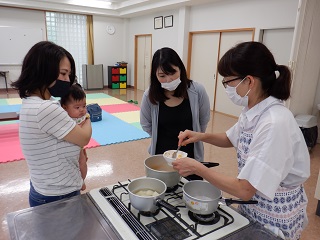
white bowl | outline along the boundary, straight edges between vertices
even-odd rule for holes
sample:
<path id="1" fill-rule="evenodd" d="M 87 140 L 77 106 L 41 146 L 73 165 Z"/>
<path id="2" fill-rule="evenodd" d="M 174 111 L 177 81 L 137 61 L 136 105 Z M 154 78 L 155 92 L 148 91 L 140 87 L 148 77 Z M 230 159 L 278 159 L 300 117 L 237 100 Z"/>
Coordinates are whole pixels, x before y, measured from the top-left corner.
<path id="1" fill-rule="evenodd" d="M 177 154 L 177 157 L 176 158 L 172 158 L 172 154 L 177 150 L 169 150 L 165 152 L 164 151 L 163 156 L 169 166 L 172 166 L 172 162 L 176 159 L 183 158 L 187 157 L 188 154 L 185 152 L 179 150 Z"/>

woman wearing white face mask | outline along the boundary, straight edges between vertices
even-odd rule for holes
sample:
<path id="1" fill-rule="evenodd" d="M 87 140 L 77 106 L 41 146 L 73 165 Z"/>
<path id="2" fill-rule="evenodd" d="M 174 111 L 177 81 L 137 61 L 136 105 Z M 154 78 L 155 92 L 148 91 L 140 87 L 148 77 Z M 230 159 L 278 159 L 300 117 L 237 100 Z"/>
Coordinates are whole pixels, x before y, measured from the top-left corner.
<path id="1" fill-rule="evenodd" d="M 307 198 L 303 185 L 310 175 L 310 158 L 304 138 L 290 110 L 285 107 L 283 102 L 290 97 L 291 81 L 291 75 L 287 66 L 277 65 L 272 54 L 261 42 L 246 42 L 237 45 L 225 53 L 219 62 L 218 69 L 220 75 L 224 76 L 222 83 L 226 89 L 226 93 L 233 103 L 244 107 L 237 123 L 225 133 L 199 133 L 192 131 L 185 131 L 179 135 L 179 145 L 185 145 L 199 141 L 203 141 L 221 147 L 233 147 L 237 150 L 238 170 L 238 177 L 227 176 L 218 172 L 214 169 L 209 169 L 190 158 L 179 159 L 173 162 L 173 166 L 183 176 L 194 174 L 199 175 L 223 191 L 245 200 L 253 199 L 258 201 L 258 205 L 239 205 L 239 210 L 248 217 L 264 225 L 271 226 L 275 232 L 283 233 L 282 237 L 286 239 L 299 239 L 308 221 L 306 212 Z"/>
<path id="2" fill-rule="evenodd" d="M 182 61 L 176 52 L 170 48 L 163 48 L 155 51 L 152 61 L 150 87 L 145 92 L 142 99 L 140 115 L 140 122 L 143 130 L 150 134 L 151 138 L 151 143 L 148 152 L 152 155 L 161 154 L 167 150 L 176 149 L 178 145 L 178 137 L 179 132 L 188 129 L 201 132 L 205 132 L 208 123 L 210 118 L 210 105 L 207 93 L 202 85 L 187 78 L 186 70 Z M 199 161 L 203 161 L 204 149 L 202 141 L 181 148 L 181 150 L 187 152 L 189 156 Z"/>
<path id="3" fill-rule="evenodd" d="M 234 78 L 230 81 L 238 80 L 242 80 L 236 85 L 238 86 L 232 87 L 227 84 L 229 83 L 224 83 L 225 89 L 226 87 L 226 92 L 231 101 L 235 104 L 240 106 L 244 106 L 244 107 L 248 106 L 248 95 L 251 89 L 248 90 L 246 94 L 242 97 L 237 93 L 237 88 L 243 81 L 247 79 L 247 77 L 246 77 L 242 79 L 237 77 L 238 78 Z"/>

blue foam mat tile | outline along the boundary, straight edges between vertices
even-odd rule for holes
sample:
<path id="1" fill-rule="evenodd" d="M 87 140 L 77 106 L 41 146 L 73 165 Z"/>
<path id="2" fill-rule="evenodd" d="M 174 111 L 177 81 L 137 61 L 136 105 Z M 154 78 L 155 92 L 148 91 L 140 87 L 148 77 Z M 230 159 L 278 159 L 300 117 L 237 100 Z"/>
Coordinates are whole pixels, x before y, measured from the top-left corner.
<path id="1" fill-rule="evenodd" d="M 0 105 L 0 113 L 11 112 L 19 112 L 21 107 L 21 104 L 17 104 L 15 105 Z"/>
<path id="2" fill-rule="evenodd" d="M 150 136 L 145 132 L 130 124 L 125 122 L 114 116 L 102 110 L 102 120 L 97 122 L 92 122 L 92 138 L 96 141 L 101 145 L 106 145 L 136 140 L 147 138 Z"/>

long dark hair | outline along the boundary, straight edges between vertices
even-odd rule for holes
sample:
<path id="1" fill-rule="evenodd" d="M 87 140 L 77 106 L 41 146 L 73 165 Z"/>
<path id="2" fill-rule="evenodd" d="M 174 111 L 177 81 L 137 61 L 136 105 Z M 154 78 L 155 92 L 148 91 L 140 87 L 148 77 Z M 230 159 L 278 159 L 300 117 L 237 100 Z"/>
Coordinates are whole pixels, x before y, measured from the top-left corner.
<path id="1" fill-rule="evenodd" d="M 70 84 L 74 83 L 76 78 L 75 69 L 75 63 L 73 58 L 71 54 L 66 50 L 62 47 L 48 41 L 41 41 L 34 45 L 28 52 L 24 58 L 22 66 L 21 74 L 17 81 L 13 82 L 11 85 L 14 89 L 18 90 L 20 98 L 24 98 L 29 96 L 36 91 L 39 90 L 42 97 L 44 97 L 45 90 L 58 78 L 60 69 L 59 70 L 59 65 L 62 58 L 67 57 L 69 60 L 71 65 Z"/>
<path id="2" fill-rule="evenodd" d="M 286 100 L 290 97 L 291 83 L 291 73 L 288 67 L 284 65 L 277 65 L 273 56 L 269 49 L 263 44 L 259 42 L 243 42 L 228 50 L 220 60 L 218 66 L 219 74 L 223 76 L 238 76 L 242 78 L 248 75 L 250 75 L 260 78 L 262 89 L 267 96 L 272 96 L 281 100 Z M 280 75 L 276 77 L 275 71 L 278 71 Z"/>
<path id="3" fill-rule="evenodd" d="M 168 99 L 165 95 L 165 91 L 161 86 L 161 84 L 158 79 L 156 74 L 159 67 L 165 74 L 169 75 L 173 74 L 177 71 L 172 67 L 175 66 L 180 69 L 180 78 L 181 82 L 175 91 L 174 94 L 175 97 L 179 97 L 188 98 L 187 89 L 190 86 L 191 80 L 188 79 L 185 67 L 181 59 L 177 53 L 173 49 L 165 47 L 158 50 L 154 53 L 152 61 L 150 81 L 149 96 L 151 103 L 155 104 L 158 102 L 163 102 Z"/>

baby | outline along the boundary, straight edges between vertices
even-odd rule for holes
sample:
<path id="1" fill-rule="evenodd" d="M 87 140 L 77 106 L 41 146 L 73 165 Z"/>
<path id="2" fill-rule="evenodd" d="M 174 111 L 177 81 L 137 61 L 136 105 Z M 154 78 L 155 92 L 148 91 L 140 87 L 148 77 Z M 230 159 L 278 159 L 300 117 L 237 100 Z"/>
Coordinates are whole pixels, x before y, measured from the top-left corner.
<path id="1" fill-rule="evenodd" d="M 74 119 L 77 124 L 79 125 L 83 124 L 86 120 L 88 118 L 90 118 L 90 116 L 87 112 L 86 105 L 86 95 L 84 91 L 81 86 L 82 85 L 76 84 L 75 84 L 70 87 L 70 89 L 69 93 L 65 96 L 61 98 L 61 106 L 66 110 L 70 117 Z M 84 180 L 87 174 L 87 161 L 88 157 L 84 148 L 80 150 L 79 162 L 79 166 L 81 174 L 81 176 Z M 84 182 L 81 190 L 86 190 L 86 186 Z"/>

